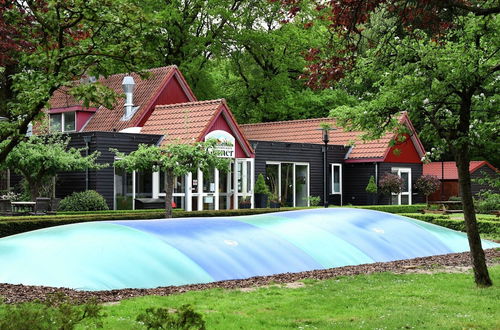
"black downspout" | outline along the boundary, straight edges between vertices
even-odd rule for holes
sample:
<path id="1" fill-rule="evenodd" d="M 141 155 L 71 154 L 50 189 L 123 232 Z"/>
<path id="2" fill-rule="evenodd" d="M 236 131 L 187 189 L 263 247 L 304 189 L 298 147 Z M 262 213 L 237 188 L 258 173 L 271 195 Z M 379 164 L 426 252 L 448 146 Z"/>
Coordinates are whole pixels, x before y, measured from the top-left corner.
<path id="1" fill-rule="evenodd" d="M 328 208 L 328 140 L 325 141 L 324 154 L 324 207 L 327 208 Z"/>
<path id="2" fill-rule="evenodd" d="M 86 157 L 88 157 L 89 153 L 89 145 L 91 141 L 92 137 L 93 136 L 83 136 L 84 141 L 86 145 Z M 85 189 L 85 191 L 88 191 L 89 187 L 89 170 L 90 169 L 86 168 Z"/>

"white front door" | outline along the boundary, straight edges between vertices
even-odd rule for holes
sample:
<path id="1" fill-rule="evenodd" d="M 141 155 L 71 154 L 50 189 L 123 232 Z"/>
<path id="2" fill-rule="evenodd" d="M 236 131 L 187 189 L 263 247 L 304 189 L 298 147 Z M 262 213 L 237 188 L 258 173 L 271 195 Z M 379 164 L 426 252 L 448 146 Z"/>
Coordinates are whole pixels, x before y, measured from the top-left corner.
<path id="1" fill-rule="evenodd" d="M 403 205 L 412 205 L 412 187 L 411 172 L 411 168 L 392 168 L 391 172 L 397 175 L 403 179 L 403 188 L 401 193 L 392 195 L 392 204 Z"/>

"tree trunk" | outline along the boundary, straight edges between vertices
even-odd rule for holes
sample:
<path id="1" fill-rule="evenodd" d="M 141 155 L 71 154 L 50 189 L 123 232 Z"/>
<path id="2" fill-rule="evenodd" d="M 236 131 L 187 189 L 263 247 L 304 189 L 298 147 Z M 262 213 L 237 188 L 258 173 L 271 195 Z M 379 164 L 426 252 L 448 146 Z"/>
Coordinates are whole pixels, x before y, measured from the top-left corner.
<path id="1" fill-rule="evenodd" d="M 458 170 L 460 188 L 465 222 L 470 249 L 471 259 L 474 273 L 475 281 L 478 286 L 485 287 L 491 286 L 492 282 L 489 276 L 484 252 L 482 246 L 477 224 L 471 188 L 471 180 L 469 170 L 468 146 L 463 148 L 458 148 L 455 154 L 456 163 Z"/>
<path id="2" fill-rule="evenodd" d="M 173 171 L 166 171 L 165 186 L 164 188 L 165 192 L 165 218 L 172 218 L 172 202 L 174 186 L 174 176 Z"/>

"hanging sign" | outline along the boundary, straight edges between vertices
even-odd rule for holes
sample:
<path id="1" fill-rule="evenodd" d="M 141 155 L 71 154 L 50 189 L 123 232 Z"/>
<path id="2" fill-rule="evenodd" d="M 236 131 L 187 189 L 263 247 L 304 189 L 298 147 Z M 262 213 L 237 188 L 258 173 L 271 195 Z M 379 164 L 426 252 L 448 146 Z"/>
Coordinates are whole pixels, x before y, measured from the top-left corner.
<path id="1" fill-rule="evenodd" d="M 225 131 L 221 130 L 216 130 L 209 133 L 205 136 L 205 142 L 209 139 L 214 139 L 218 141 L 215 147 L 215 150 L 220 153 L 221 157 L 226 158 L 235 158 L 235 138 L 229 133 Z"/>

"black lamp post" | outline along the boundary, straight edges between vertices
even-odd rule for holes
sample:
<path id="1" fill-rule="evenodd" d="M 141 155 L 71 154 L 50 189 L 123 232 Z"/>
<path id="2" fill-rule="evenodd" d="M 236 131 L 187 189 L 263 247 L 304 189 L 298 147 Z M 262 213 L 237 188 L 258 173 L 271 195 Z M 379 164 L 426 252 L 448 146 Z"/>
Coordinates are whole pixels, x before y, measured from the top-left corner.
<path id="1" fill-rule="evenodd" d="M 329 126 L 325 125 L 321 128 L 322 132 L 322 139 L 324 143 L 324 207 L 328 209 L 328 148 L 329 136 L 329 132 L 331 129 Z"/>

